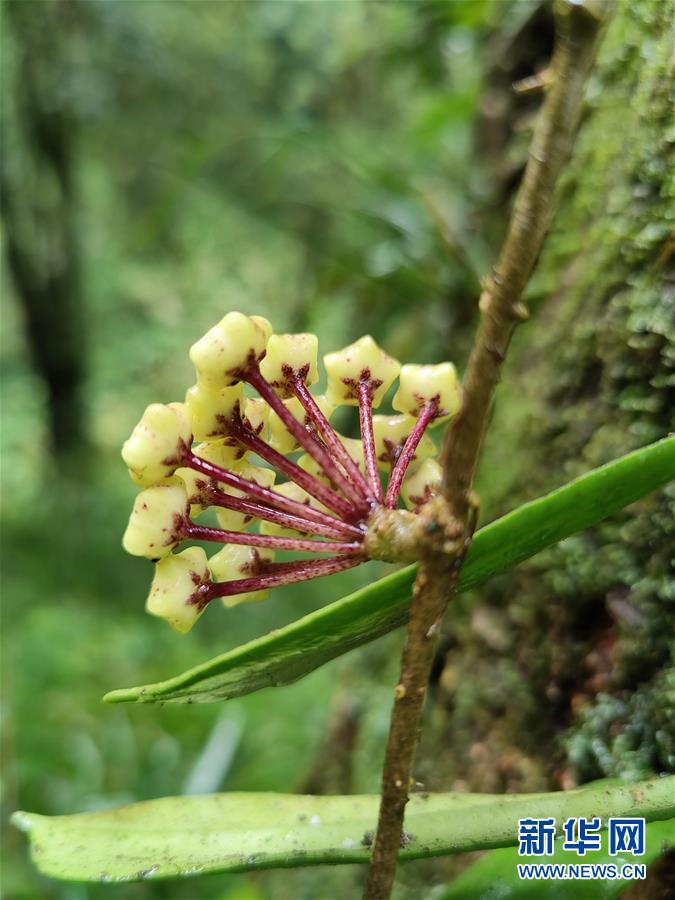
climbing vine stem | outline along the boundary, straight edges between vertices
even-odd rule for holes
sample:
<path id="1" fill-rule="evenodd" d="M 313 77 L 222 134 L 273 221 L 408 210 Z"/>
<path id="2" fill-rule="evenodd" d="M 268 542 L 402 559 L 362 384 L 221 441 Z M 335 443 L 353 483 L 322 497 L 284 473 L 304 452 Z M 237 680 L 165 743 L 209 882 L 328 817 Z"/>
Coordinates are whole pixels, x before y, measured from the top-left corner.
<path id="1" fill-rule="evenodd" d="M 552 213 L 555 188 L 572 146 L 601 28 L 607 16 L 607 0 L 559 0 L 555 7 L 556 44 L 549 72 L 546 95 L 536 122 L 527 162 L 501 253 L 492 273 L 484 280 L 479 302 L 480 320 L 465 375 L 462 409 L 448 432 L 443 453 L 443 491 L 424 509 L 419 550 L 419 572 L 413 588 L 411 615 L 396 688 L 385 757 L 378 822 L 364 893 L 365 900 L 387 900 L 392 891 L 399 849 L 404 842 L 403 821 L 410 788 L 419 727 L 433 657 L 444 613 L 453 593 L 476 524 L 478 505 L 472 486 L 496 385 L 515 326 L 528 317 L 521 298 L 541 249 Z"/>

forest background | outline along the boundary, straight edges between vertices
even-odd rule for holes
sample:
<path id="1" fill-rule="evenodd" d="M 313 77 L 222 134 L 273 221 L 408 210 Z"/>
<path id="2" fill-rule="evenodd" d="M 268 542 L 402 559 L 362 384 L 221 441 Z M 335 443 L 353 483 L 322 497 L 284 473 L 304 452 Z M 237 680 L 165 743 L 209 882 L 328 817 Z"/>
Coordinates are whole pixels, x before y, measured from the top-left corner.
<path id="1" fill-rule="evenodd" d="M 268 603 L 213 612 L 209 624 L 182 638 L 143 613 L 149 567 L 121 552 L 120 539 L 135 491 L 119 458 L 119 447 L 148 402 L 177 400 L 192 381 L 186 348 L 231 308 L 269 317 L 278 331 L 315 331 L 325 353 L 369 332 L 393 355 L 409 363 L 453 358 L 462 369 L 475 319 L 479 279 L 495 259 L 541 94 L 511 86 L 547 66 L 553 34 L 550 4 L 526 0 L 158 2 L 154 0 L 5 0 L 2 7 L 2 132 L 3 642 L 3 825 L 15 807 L 56 815 L 182 792 L 233 790 L 376 793 L 402 634 L 393 634 L 326 666 L 295 685 L 205 707 L 104 707 L 99 697 L 113 687 L 156 681 L 291 620 L 384 573 L 382 563 L 319 582 L 276 590 Z M 618 2 L 592 81 L 574 158 L 565 177 L 550 238 L 528 295 L 534 318 L 516 335 L 479 479 L 484 522 L 595 466 L 664 435 L 672 426 L 675 351 L 673 255 L 673 25 L 666 2 Z M 417 775 L 428 790 L 558 790 L 601 777 L 637 778 L 675 768 L 675 714 L 666 689 L 673 676 L 673 592 L 667 552 L 672 543 L 672 491 L 666 488 L 594 530 L 575 537 L 453 605 L 438 658 Z M 198 884 L 203 900 L 358 896 L 363 869 L 346 867 L 204 877 Z M 50 882 L 37 876 L 18 832 L 5 830 L 4 892 L 11 898 L 192 898 L 196 883 L 85 886 Z M 470 861 L 462 857 L 403 865 L 397 888 L 399 898 L 433 895 Z M 338 423 L 348 433 L 357 425 L 348 415 Z"/>

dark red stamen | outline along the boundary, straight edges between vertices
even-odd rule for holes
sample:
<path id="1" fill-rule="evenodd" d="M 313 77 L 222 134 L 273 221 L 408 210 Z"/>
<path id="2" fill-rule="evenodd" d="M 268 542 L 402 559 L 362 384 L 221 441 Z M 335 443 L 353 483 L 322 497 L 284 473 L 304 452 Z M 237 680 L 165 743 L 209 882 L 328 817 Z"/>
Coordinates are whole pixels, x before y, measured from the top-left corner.
<path id="1" fill-rule="evenodd" d="M 348 543 L 337 541 L 327 541 L 243 532 L 209 527 L 186 523 L 183 528 L 182 535 L 184 539 L 200 540 L 225 544 L 229 543 L 238 545 L 304 552 L 326 552 L 342 554 L 352 554 L 358 552 L 361 548 L 361 543 Z"/>
<path id="2" fill-rule="evenodd" d="M 358 514 L 351 502 L 340 496 L 331 488 L 303 469 L 298 464 L 284 456 L 252 432 L 233 422 L 230 427 L 229 433 L 244 445 L 265 460 L 312 496 L 347 520 L 353 520 L 358 518 Z"/>
<path id="3" fill-rule="evenodd" d="M 260 373 L 258 369 L 253 368 L 247 375 L 246 379 L 258 392 L 279 417 L 289 432 L 302 447 L 314 458 L 328 478 L 363 512 L 367 511 L 363 506 L 363 498 L 341 471 L 325 446 L 300 422 L 294 416 Z"/>
<path id="4" fill-rule="evenodd" d="M 352 535 L 339 526 L 343 523 L 336 522 L 336 526 L 329 526 L 267 506 L 224 493 L 214 488 L 208 492 L 208 501 L 211 505 L 240 512 L 250 517 L 264 520 L 305 533 L 335 538 L 344 538 L 346 534 Z"/>
<path id="5" fill-rule="evenodd" d="M 372 494 L 380 505 L 383 501 L 382 490 L 378 470 L 373 431 L 372 410 L 372 386 L 370 378 L 362 376 L 358 384 L 357 389 L 361 435 L 363 447 L 366 473 Z"/>
<path id="6" fill-rule="evenodd" d="M 294 394 L 301 404 L 311 419 L 318 432 L 344 469 L 354 485 L 363 497 L 370 497 L 371 493 L 368 483 L 361 472 L 356 462 L 351 456 L 323 413 L 310 392 L 301 378 L 295 377 L 291 384 Z"/>
<path id="7" fill-rule="evenodd" d="M 211 479 L 226 485 L 276 508 L 284 510 L 292 514 L 338 528 L 345 533 L 361 537 L 362 529 L 334 517 L 299 501 L 293 500 L 262 486 L 251 480 L 222 468 L 199 457 L 186 447 L 182 462 L 187 466 L 206 475 Z"/>
<path id="8" fill-rule="evenodd" d="M 437 416 L 439 407 L 439 398 L 434 398 L 425 404 L 412 430 L 408 436 L 395 465 L 392 470 L 386 493 L 385 506 L 392 508 L 396 508 L 402 483 L 408 467 L 423 436 L 430 422 Z"/>
<path id="9" fill-rule="evenodd" d="M 360 555 L 349 555 L 317 560 L 302 560 L 291 562 L 271 563 L 264 574 L 234 581 L 212 583 L 198 599 L 191 598 L 190 602 L 198 602 L 202 605 L 210 600 L 215 598 L 256 591 L 286 584 L 290 584 L 330 575 L 356 566 L 364 562 L 365 558 Z"/>

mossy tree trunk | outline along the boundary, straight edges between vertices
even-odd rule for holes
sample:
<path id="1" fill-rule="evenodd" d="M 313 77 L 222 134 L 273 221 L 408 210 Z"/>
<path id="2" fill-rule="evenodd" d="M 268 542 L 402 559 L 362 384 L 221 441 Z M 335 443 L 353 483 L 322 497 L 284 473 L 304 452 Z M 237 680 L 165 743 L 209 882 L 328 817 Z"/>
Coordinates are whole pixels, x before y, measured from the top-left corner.
<path id="1" fill-rule="evenodd" d="M 482 466 L 480 484 L 484 512 L 491 517 L 672 430 L 675 405 L 675 241 L 672 230 L 675 207 L 673 24 L 668 4 L 655 0 L 619 4 L 603 44 L 574 156 L 565 179 L 555 220 L 530 291 L 531 321 L 519 330 L 507 365 Z M 675 536 L 672 487 L 639 503 L 604 525 L 578 536 L 497 581 L 470 605 L 459 601 L 447 614 L 444 666 L 440 666 L 432 722 L 418 777 L 432 788 L 452 786 L 495 791 L 567 787 L 602 776 L 640 777 L 650 772 L 675 769 L 674 581 L 670 560 Z"/>

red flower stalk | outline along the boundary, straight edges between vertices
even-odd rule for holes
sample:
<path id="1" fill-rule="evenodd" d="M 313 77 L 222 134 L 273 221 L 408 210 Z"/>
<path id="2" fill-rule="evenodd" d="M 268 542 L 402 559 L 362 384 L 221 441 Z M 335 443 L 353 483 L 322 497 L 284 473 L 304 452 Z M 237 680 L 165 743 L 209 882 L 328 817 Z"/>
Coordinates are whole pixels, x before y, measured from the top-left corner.
<path id="1" fill-rule="evenodd" d="M 368 337 L 324 358 L 328 379 L 327 394 L 316 398 L 309 389 L 317 380 L 317 341 L 314 335 L 275 335 L 266 320 L 231 312 L 192 347 L 190 354 L 197 371 L 197 384 L 188 391 L 185 404 L 150 405 L 124 447 L 123 457 L 134 480 L 145 489 L 138 495 L 123 542 L 127 551 L 158 561 L 147 610 L 166 619 L 178 630 L 187 631 L 212 599 L 222 598 L 224 605 L 260 599 L 269 588 L 321 577 L 359 565 L 369 558 L 368 527 L 380 509 L 396 510 L 401 492 L 414 511 L 420 498 L 428 500 L 437 488 L 433 441 L 424 436 L 428 427 L 453 415 L 459 406 L 459 387 L 452 364 L 401 367 Z M 358 441 L 339 435 L 328 421 L 336 405 L 358 406 L 361 435 Z M 401 383 L 391 403 L 400 415 L 372 416 L 399 374 Z M 173 552 L 184 539 L 222 545 L 209 560 L 201 546 Z M 273 562 L 275 550 L 330 555 Z M 219 526 L 192 521 L 210 509 Z M 386 496 L 382 488 L 380 469 L 391 470 Z M 250 399 L 244 392 L 245 383 L 256 390 L 260 399 Z M 306 452 L 298 461 L 287 456 L 299 449 Z M 268 463 L 261 468 L 250 455 Z M 288 479 L 275 485 L 277 475 Z"/>

